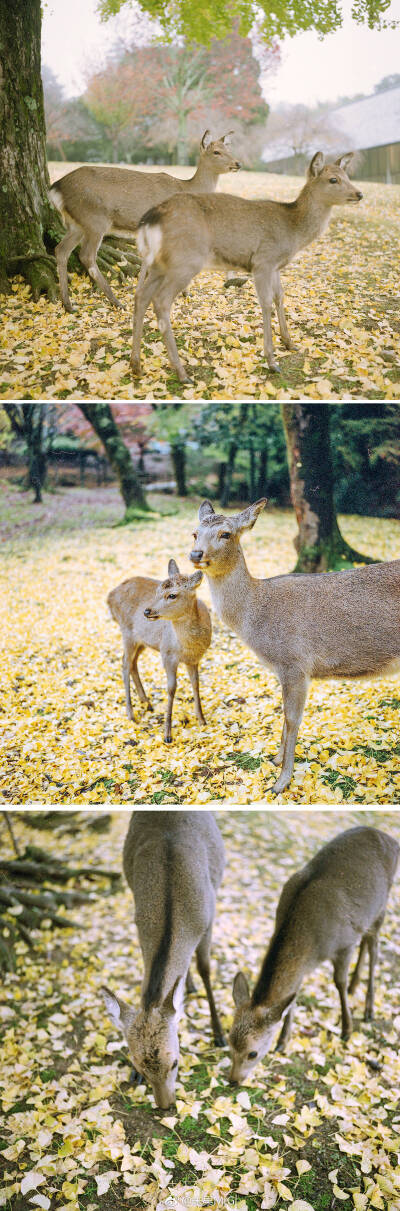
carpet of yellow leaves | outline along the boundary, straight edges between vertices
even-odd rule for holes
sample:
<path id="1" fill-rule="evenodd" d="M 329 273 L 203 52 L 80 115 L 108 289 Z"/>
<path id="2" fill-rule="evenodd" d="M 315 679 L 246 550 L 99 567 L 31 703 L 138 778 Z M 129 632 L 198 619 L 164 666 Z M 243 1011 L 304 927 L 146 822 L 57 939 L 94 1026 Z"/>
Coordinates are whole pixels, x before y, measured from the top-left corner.
<path id="1" fill-rule="evenodd" d="M 196 975 L 197 992 L 188 997 L 180 1027 L 181 1053 L 176 1105 L 159 1113 L 147 1088 L 128 1086 L 130 1070 L 125 1046 L 106 1016 L 98 987 L 105 981 L 137 1006 L 143 966 L 133 921 L 133 901 L 126 888 L 80 909 L 79 927 L 55 935 L 45 927 L 32 953 L 20 944 L 19 971 L 5 978 L 1 1012 L 3 1032 L 0 1089 L 2 1108 L 0 1205 L 18 1211 L 40 1206 L 45 1211 L 118 1211 L 123 1207 L 181 1211 L 201 1206 L 211 1209 L 317 1211 L 343 1206 L 351 1211 L 398 1211 L 400 1200 L 399 1030 L 400 958 L 399 936 L 400 882 L 396 881 L 381 934 L 381 956 L 377 971 L 374 1024 L 362 1022 L 365 987 L 361 985 L 353 999 L 355 1030 L 346 1046 L 340 1040 L 338 999 L 329 966 L 317 969 L 304 983 L 296 1012 L 293 1036 L 286 1055 L 270 1054 L 241 1089 L 227 1085 L 228 1055 L 212 1046 L 207 1001 Z M 226 843 L 227 865 L 218 903 L 213 942 L 212 979 L 225 1031 L 229 1029 L 233 1011 L 231 988 L 234 975 L 242 966 L 253 981 L 271 932 L 276 904 L 283 881 L 330 837 L 360 821 L 384 828 L 400 839 L 397 813 L 343 812 L 328 813 L 218 812 L 217 817 Z M 99 838 L 85 829 L 72 838 L 61 832 L 40 842 L 58 856 L 118 870 L 128 814 L 114 813 L 110 833 Z M 20 842 L 37 842 L 37 833 L 14 812 L 13 825 Z"/>
<path id="2" fill-rule="evenodd" d="M 172 373 L 152 311 L 148 313 L 143 344 L 143 378 L 132 382 L 129 367 L 133 282 L 116 287 L 126 313 L 114 311 L 101 294 L 95 292 L 88 278 L 74 275 L 70 284 L 76 314 L 66 314 L 59 303 L 50 306 L 44 298 L 33 304 L 28 287 L 17 281 L 6 303 L 0 340 L 0 399 L 95 399 L 212 398 L 216 399 L 269 398 L 288 399 L 397 398 L 400 393 L 400 355 L 398 305 L 399 215 L 400 187 L 367 183 L 362 184 L 364 199 L 356 210 L 338 207 L 324 236 L 300 255 L 284 274 L 289 321 L 299 352 L 287 352 L 277 343 L 281 372 L 271 376 L 263 358 L 261 313 L 251 280 L 241 288 L 223 289 L 223 275 L 204 271 L 191 285 L 189 296 L 175 301 L 173 326 L 193 383 L 183 387 Z M 301 179 L 265 174 L 243 172 L 222 179 L 221 190 L 249 198 L 273 197 L 278 200 L 292 200 L 301 188 Z M 53 167 L 52 178 L 60 175 L 60 166 Z"/>
<path id="3" fill-rule="evenodd" d="M 140 658 L 143 679 L 155 708 L 151 714 L 133 697 L 135 723 L 126 719 L 121 668 L 122 645 L 119 630 L 107 612 L 106 594 L 125 577 L 140 573 L 164 579 L 170 554 L 177 558 L 182 570 L 187 569 L 197 507 L 193 500 L 174 516 L 156 518 L 134 527 L 105 528 L 105 522 L 91 526 L 90 509 L 75 531 L 67 500 L 56 525 L 54 511 L 46 529 L 46 506 L 37 507 L 30 534 L 21 516 L 18 533 L 4 549 L 5 592 L 0 617 L 3 640 L 3 755 L 0 792 L 6 802 L 94 803 L 99 802 L 243 803 L 274 802 L 270 789 L 277 775 L 271 760 L 278 746 L 282 722 L 280 692 L 274 677 L 261 667 L 253 653 L 215 617 L 212 644 L 200 667 L 200 685 L 207 727 L 197 729 L 190 685 L 183 667 L 180 671 L 173 720 L 173 744 L 166 747 L 161 734 L 167 687 L 159 655 L 148 650 Z M 299 736 L 293 781 L 275 802 L 302 804 L 337 803 L 345 799 L 368 804 L 390 804 L 400 800 L 399 690 L 395 678 L 356 682 L 316 682 L 312 685 Z M 261 515 L 256 529 L 246 536 L 243 544 L 252 574 L 267 577 L 293 569 L 295 524 L 292 512 L 273 510 Z M 348 517 L 341 522 L 344 535 L 357 549 L 386 560 L 399 556 L 398 522 Z M 208 588 L 204 579 L 199 592 L 209 604 Z"/>

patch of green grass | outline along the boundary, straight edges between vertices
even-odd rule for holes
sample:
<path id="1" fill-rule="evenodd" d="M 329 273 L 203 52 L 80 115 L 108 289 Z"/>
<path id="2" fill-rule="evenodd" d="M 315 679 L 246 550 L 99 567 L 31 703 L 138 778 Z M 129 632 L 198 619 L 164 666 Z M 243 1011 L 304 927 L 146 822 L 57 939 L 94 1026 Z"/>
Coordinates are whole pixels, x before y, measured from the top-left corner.
<path id="1" fill-rule="evenodd" d="M 253 771 L 259 768 L 262 763 L 263 758 L 260 756 L 254 757 L 250 752 L 242 751 L 240 752 L 233 752 L 227 753 L 225 759 L 235 764 L 239 769 Z"/>

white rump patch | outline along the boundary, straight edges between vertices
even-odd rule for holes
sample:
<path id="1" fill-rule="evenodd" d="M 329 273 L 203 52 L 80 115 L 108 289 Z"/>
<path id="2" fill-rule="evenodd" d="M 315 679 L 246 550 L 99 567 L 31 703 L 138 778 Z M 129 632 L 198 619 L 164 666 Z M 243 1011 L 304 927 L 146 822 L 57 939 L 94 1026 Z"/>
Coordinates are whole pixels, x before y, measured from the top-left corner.
<path id="1" fill-rule="evenodd" d="M 162 231 L 159 224 L 147 224 L 139 228 L 137 235 L 137 245 L 141 256 L 147 267 L 151 266 L 157 258 L 160 252 L 162 245 Z"/>
<path id="2" fill-rule="evenodd" d="M 60 190 L 54 186 L 49 189 L 49 196 L 54 206 L 58 209 L 60 213 L 63 213 L 64 207 L 63 198 Z"/>

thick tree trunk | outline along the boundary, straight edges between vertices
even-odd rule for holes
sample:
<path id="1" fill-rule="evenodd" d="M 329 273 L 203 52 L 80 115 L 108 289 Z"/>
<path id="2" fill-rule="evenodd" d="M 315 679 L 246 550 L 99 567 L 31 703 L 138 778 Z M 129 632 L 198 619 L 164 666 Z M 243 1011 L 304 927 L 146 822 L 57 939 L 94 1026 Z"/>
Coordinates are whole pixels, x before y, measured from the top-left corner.
<path id="1" fill-rule="evenodd" d="M 171 443 L 171 458 L 173 465 L 177 491 L 178 495 L 187 496 L 186 471 L 186 454 L 184 441 L 180 442 L 175 441 Z"/>
<path id="2" fill-rule="evenodd" d="M 147 511 L 148 507 L 145 494 L 138 473 L 133 465 L 130 453 L 121 436 L 120 430 L 114 418 L 109 404 L 102 403 L 98 404 L 81 404 L 77 405 L 93 428 L 103 445 L 108 459 L 118 479 L 121 494 L 125 503 L 125 514 L 124 521 L 127 523 L 135 518 L 138 513 Z"/>
<path id="3" fill-rule="evenodd" d="M 48 198 L 49 181 L 46 161 L 45 124 L 40 64 L 41 5 L 39 0 L 0 0 L 0 291 L 9 292 L 11 276 L 21 274 L 31 286 L 34 299 L 44 292 L 52 299 L 57 297 L 55 260 L 47 252 L 60 239 L 63 230 L 59 219 Z"/>
<path id="4" fill-rule="evenodd" d="M 331 454 L 329 404 L 282 404 L 281 408 L 287 448 L 292 502 L 296 515 L 299 531 L 294 544 L 299 555 L 294 572 L 318 572 L 345 567 L 354 563 L 372 562 L 369 557 L 354 550 L 342 537 L 336 518 L 333 495 L 333 471 Z"/>
<path id="5" fill-rule="evenodd" d="M 25 441 L 27 449 L 28 465 L 28 478 L 27 485 L 34 490 L 34 503 L 42 503 L 42 487 L 45 481 L 47 472 L 47 454 L 44 447 L 43 432 L 47 409 L 49 405 L 38 403 L 34 404 L 23 403 L 5 405 L 12 428 L 17 435 Z"/>
<path id="6" fill-rule="evenodd" d="M 232 480 L 236 456 L 238 448 L 238 444 L 236 441 L 232 441 L 229 446 L 223 488 L 220 501 L 222 509 L 228 506 L 231 494 Z"/>

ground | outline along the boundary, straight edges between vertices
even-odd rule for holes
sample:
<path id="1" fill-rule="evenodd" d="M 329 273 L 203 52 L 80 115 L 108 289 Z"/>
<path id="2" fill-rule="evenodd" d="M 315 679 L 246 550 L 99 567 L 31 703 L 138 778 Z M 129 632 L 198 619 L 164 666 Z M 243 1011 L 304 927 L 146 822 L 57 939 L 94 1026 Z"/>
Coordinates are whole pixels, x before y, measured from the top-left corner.
<path id="1" fill-rule="evenodd" d="M 252 652 L 214 616 L 212 643 L 200 666 L 200 686 L 207 727 L 198 729 L 186 670 L 180 668 L 173 718 L 173 743 L 167 746 L 162 739 L 167 684 L 158 653 L 147 649 L 140 658 L 141 672 L 154 707 L 153 713 L 140 705 L 133 690 L 134 722 L 126 719 L 121 668 L 121 634 L 107 611 L 107 593 L 128 576 L 139 573 L 164 579 L 170 555 L 186 570 L 197 516 L 197 502 L 154 497 L 153 508 L 170 512 L 127 527 L 118 526 L 122 504 L 115 487 L 96 491 L 69 489 L 46 495 L 43 506 L 33 505 L 26 493 L 2 482 L 3 575 L 5 587 L 0 617 L 4 638 L 2 665 L 3 695 L 3 756 L 0 780 L 0 795 L 9 803 L 188 803 L 256 803 L 333 804 L 349 799 L 354 803 L 387 805 L 400 800 L 399 686 L 396 678 L 354 682 L 313 682 L 297 742 L 294 776 L 290 787 L 274 800 L 271 789 L 277 773 L 271 759 L 278 747 L 282 723 L 280 692 L 275 677 L 261 666 Z M 262 513 L 254 529 L 243 537 L 243 547 L 252 573 L 263 577 L 288 572 L 294 567 L 296 523 L 292 512 L 272 509 Z M 398 557 L 398 522 L 347 516 L 341 519 L 342 534 L 357 549 L 384 561 Z M 204 579 L 199 593 L 209 603 L 208 587 Z"/>
<path id="2" fill-rule="evenodd" d="M 188 296 L 177 299 L 172 322 L 183 360 L 193 379 L 189 385 L 180 385 L 169 365 L 153 313 L 148 312 L 143 343 L 143 378 L 132 381 L 129 368 L 133 290 L 132 280 L 115 287 L 126 310 L 116 312 L 92 286 L 87 276 L 71 276 L 71 293 L 75 307 L 74 315 L 65 313 L 59 302 L 51 306 L 43 297 L 34 305 L 28 287 L 16 279 L 11 296 L 5 300 L 0 347 L 0 399 L 150 399 L 157 398 L 270 399 L 394 399 L 400 395 L 400 356 L 398 304 L 399 213 L 400 187 L 362 182 L 363 200 L 358 207 L 338 207 L 324 236 L 300 254 L 283 274 L 289 324 L 299 352 L 285 352 L 275 336 L 281 371 L 272 376 L 263 359 L 261 313 L 252 282 L 225 290 L 223 274 L 205 271 L 191 284 Z M 249 198 L 293 199 L 301 188 L 302 180 L 265 173 L 242 172 L 222 178 L 220 189 Z M 73 165 L 51 165 L 53 181 Z"/>
<path id="3" fill-rule="evenodd" d="M 201 1206 L 211 1209 L 319 1211 L 398 1211 L 400 1192 L 399 942 L 400 882 L 396 880 L 381 934 L 381 954 L 376 977 L 376 1021 L 363 1022 L 364 981 L 353 996 L 354 1032 L 346 1046 L 340 1040 L 338 999 L 328 963 L 305 979 L 295 1016 L 294 1033 L 285 1056 L 273 1053 L 256 1068 L 244 1086 L 233 1089 L 227 1084 L 228 1051 L 213 1048 L 206 997 L 194 969 L 196 992 L 188 997 L 180 1028 L 181 1053 L 176 1104 L 168 1112 L 157 1111 L 148 1088 L 129 1085 L 130 1070 L 125 1043 L 107 1018 L 99 990 L 103 981 L 137 1006 L 143 967 L 133 919 L 133 899 L 123 883 L 116 894 L 108 895 L 108 882 L 94 903 L 80 908 L 77 928 L 55 934 L 46 928 L 36 935 L 35 951 L 28 953 L 21 942 L 17 973 L 6 976 L 2 993 L 2 1059 L 0 1089 L 3 1112 L 0 1157 L 4 1170 L 0 1202 L 9 1211 L 27 1211 L 31 1206 L 53 1211 L 117 1211 L 124 1207 L 179 1211 Z M 225 840 L 227 863 L 217 908 L 212 951 L 212 980 L 225 1031 L 229 1030 L 233 1015 L 232 980 L 238 969 L 244 969 L 252 985 L 269 938 L 280 889 L 289 875 L 335 834 L 358 823 L 379 826 L 400 840 L 399 817 L 395 812 L 340 812 L 218 812 L 217 818 Z M 99 837 L 85 828 L 72 837 L 61 828 L 55 835 L 40 833 L 40 844 L 59 857 L 119 870 L 128 814 L 114 813 L 110 832 Z M 38 832 L 13 812 L 14 829 L 20 843 L 38 842 Z M 4 824 L 1 838 L 5 855 L 11 855 Z"/>

